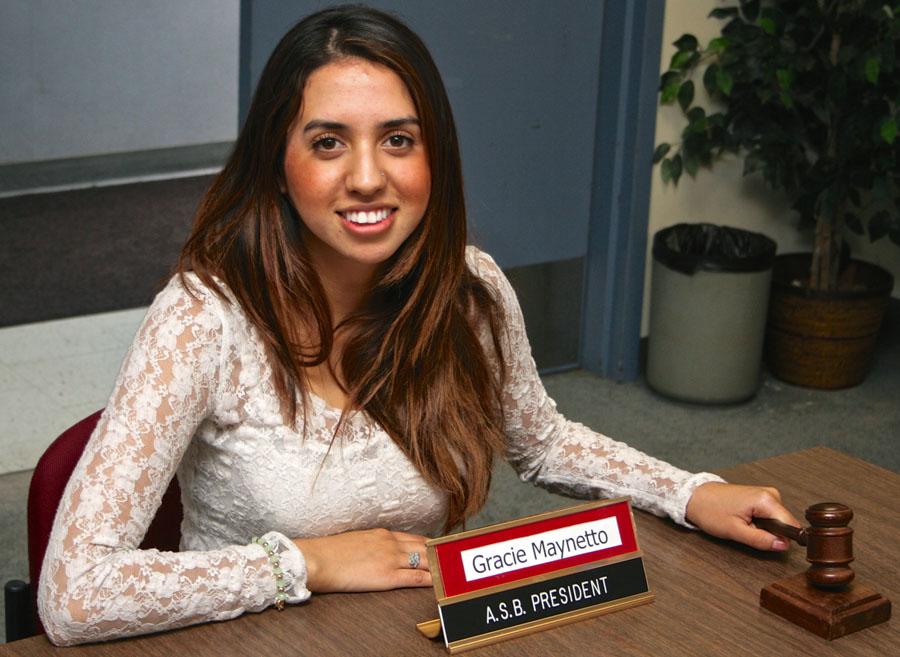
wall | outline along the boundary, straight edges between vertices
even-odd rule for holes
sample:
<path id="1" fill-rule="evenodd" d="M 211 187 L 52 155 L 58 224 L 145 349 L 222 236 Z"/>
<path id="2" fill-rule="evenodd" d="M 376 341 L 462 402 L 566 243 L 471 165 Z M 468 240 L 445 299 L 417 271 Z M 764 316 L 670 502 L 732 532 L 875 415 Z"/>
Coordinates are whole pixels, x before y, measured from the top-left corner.
<path id="1" fill-rule="evenodd" d="M 812 248 L 812 234 L 801 234 L 796 228 L 796 218 L 784 196 L 766 188 L 759 178 L 742 178 L 743 160 L 730 157 L 717 163 L 712 170 L 701 169 L 695 180 L 684 175 L 677 186 L 663 185 L 658 167 L 654 167 L 652 184 L 642 334 L 647 336 L 652 236 L 660 229 L 681 222 L 705 222 L 738 227 L 766 234 L 777 242 L 779 252 L 808 251 Z M 735 4 L 718 0 L 667 0 L 660 71 L 666 70 L 675 48 L 671 44 L 686 32 L 693 33 L 703 44 L 718 35 L 721 21 L 706 18 L 713 7 Z M 900 299 L 900 249 L 887 239 L 871 245 L 867 239 L 854 236 L 850 246 L 856 256 L 880 265 L 893 272 L 896 282 L 894 296 Z M 676 105 L 658 108 L 655 143 L 678 141 L 683 122 L 680 108 Z M 703 84 L 698 84 L 699 94 Z"/>
<path id="2" fill-rule="evenodd" d="M 137 0 L 0 0 L 0 164 L 17 163 L 234 140 L 237 130 L 239 0 L 155 0 L 148 2 Z"/>

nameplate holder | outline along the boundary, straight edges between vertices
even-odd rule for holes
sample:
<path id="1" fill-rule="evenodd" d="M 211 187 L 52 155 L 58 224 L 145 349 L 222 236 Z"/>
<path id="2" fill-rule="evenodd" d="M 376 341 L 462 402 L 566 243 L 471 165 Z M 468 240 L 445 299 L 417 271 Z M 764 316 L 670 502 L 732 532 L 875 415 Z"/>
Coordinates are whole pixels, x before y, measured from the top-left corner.
<path id="1" fill-rule="evenodd" d="M 416 626 L 424 635 L 435 638 L 442 633 L 447 649 L 453 654 L 555 626 L 651 602 L 654 597 L 647 582 L 629 500 L 621 499 L 588 503 L 430 540 L 426 543 L 440 618 Z"/>

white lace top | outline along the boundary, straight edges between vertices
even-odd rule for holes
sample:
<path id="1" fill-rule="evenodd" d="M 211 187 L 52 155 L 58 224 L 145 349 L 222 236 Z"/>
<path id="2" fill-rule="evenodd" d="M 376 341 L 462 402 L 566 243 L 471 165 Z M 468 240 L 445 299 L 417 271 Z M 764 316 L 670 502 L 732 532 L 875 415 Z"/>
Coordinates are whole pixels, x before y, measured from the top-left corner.
<path id="1" fill-rule="evenodd" d="M 328 451 L 340 412 L 312 394 L 306 438 L 285 424 L 263 346 L 236 302 L 225 303 L 193 277 L 196 298 L 187 293 L 176 276 L 153 302 L 120 371 L 112 397 L 66 489 L 53 528 L 39 584 L 39 610 L 48 635 L 55 644 L 69 644 L 157 631 L 205 621 L 226 619 L 271 605 L 276 595 L 275 576 L 263 548 L 249 541 L 256 534 L 275 544 L 289 583 L 289 603 L 307 599 L 305 561 L 290 538 L 328 535 L 350 530 L 383 527 L 434 536 L 442 529 L 446 511 L 446 495 L 430 487 L 384 431 L 363 413 L 352 413 L 345 431 Z M 684 509 L 695 486 L 719 477 L 687 473 L 562 417 L 544 390 L 531 357 L 522 316 L 511 286 L 490 256 L 469 247 L 468 265 L 497 291 L 510 323 L 502 342 L 509 369 L 504 399 L 508 459 L 525 480 L 582 498 L 630 496 L 636 506 L 684 524 Z M 137 549 L 175 471 L 181 485 L 184 514 L 180 553 Z"/>

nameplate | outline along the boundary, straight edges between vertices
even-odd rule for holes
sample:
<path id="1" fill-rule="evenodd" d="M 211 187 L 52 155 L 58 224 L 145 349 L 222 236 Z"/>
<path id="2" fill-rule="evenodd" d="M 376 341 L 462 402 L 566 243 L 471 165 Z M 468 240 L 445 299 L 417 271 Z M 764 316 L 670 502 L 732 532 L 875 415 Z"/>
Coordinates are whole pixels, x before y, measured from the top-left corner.
<path id="1" fill-rule="evenodd" d="M 637 540 L 630 504 L 626 498 L 594 502 L 430 540 L 426 542 L 445 644 L 452 654 L 531 632 L 652 601 Z M 436 625 L 436 621 L 420 624 L 420 630 L 427 633 L 421 626 Z"/>

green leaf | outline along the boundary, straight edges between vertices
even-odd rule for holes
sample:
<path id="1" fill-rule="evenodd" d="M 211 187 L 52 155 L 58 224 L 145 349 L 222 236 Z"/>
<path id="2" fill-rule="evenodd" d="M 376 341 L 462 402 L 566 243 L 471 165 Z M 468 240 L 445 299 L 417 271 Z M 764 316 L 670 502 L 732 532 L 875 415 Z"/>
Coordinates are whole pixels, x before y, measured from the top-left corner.
<path id="1" fill-rule="evenodd" d="M 716 54 L 724 52 L 730 44 L 729 38 L 723 36 L 721 37 L 717 37 L 711 40 L 706 50 L 711 53 L 716 53 Z"/>
<path id="2" fill-rule="evenodd" d="M 684 165 L 684 170 L 693 178 L 695 178 L 699 168 L 699 160 L 695 157 L 691 157 L 685 156 L 683 161 Z"/>
<path id="3" fill-rule="evenodd" d="M 788 69 L 781 68 L 776 70 L 776 76 L 779 88 L 783 91 L 789 91 L 794 79 L 794 72 Z"/>
<path id="4" fill-rule="evenodd" d="M 717 8 L 712 10 L 708 16 L 708 18 L 712 18 L 723 19 L 733 17 L 738 15 L 738 7 L 727 7 L 725 8 Z"/>
<path id="5" fill-rule="evenodd" d="M 705 109 L 702 107 L 698 106 L 691 109 L 687 114 L 687 118 L 692 122 L 705 117 L 706 116 Z"/>
<path id="6" fill-rule="evenodd" d="M 888 232 L 891 226 L 890 216 L 887 211 L 883 210 L 873 215 L 869 221 L 868 226 L 869 237 L 871 242 L 875 242 L 885 236 Z"/>
<path id="7" fill-rule="evenodd" d="M 671 145 L 667 143 L 661 143 L 655 150 L 653 156 L 653 164 L 657 164 L 667 155 L 671 148 Z"/>
<path id="8" fill-rule="evenodd" d="M 787 92 L 782 92 L 779 94 L 779 98 L 783 106 L 789 109 L 793 108 L 794 104 L 793 96 Z"/>
<path id="9" fill-rule="evenodd" d="M 661 100 L 664 104 L 673 101 L 677 94 L 677 91 L 684 76 L 680 71 L 668 71 L 661 76 L 659 89 L 663 97 Z"/>
<path id="10" fill-rule="evenodd" d="M 672 168 L 671 173 L 673 181 L 676 185 L 682 173 L 683 166 L 682 159 L 681 155 L 677 155 L 671 159 L 672 164 Z"/>
<path id="11" fill-rule="evenodd" d="M 672 163 L 671 159 L 666 159 L 662 160 L 660 171 L 661 171 L 661 176 L 664 184 L 668 184 L 672 179 Z"/>
<path id="12" fill-rule="evenodd" d="M 718 64 L 712 63 L 706 69 L 703 76 L 703 84 L 706 91 L 711 96 L 718 91 L 718 86 L 716 81 L 719 68 Z"/>
<path id="13" fill-rule="evenodd" d="M 698 153 L 697 154 L 697 158 L 702 166 L 711 167 L 713 158 L 713 153 L 711 144 L 708 142 L 704 142 L 705 148 Z"/>
<path id="14" fill-rule="evenodd" d="M 723 95 L 730 96 L 733 86 L 733 78 L 728 72 L 720 68 L 716 72 L 716 85 Z"/>
<path id="15" fill-rule="evenodd" d="M 897 136 L 897 124 L 894 118 L 889 118 L 881 124 L 880 131 L 881 138 L 888 144 L 892 146 Z"/>
<path id="16" fill-rule="evenodd" d="M 698 46 L 698 41 L 696 37 L 690 34 L 684 34 L 672 44 L 677 48 L 678 51 L 696 51 Z"/>
<path id="17" fill-rule="evenodd" d="M 686 80 L 681 86 L 678 92 L 678 102 L 684 112 L 687 112 L 693 101 L 695 92 L 694 89 L 694 83 L 690 80 Z"/>
<path id="18" fill-rule="evenodd" d="M 708 125 L 704 108 L 700 107 L 693 107 L 687 112 L 687 116 L 689 123 L 684 132 L 688 134 L 692 132 L 697 133 L 706 132 Z"/>
<path id="19" fill-rule="evenodd" d="M 720 112 L 716 112 L 716 113 L 708 115 L 707 119 L 710 125 L 720 128 L 724 128 L 726 125 L 726 119 L 725 115 Z"/>
<path id="20" fill-rule="evenodd" d="M 875 57 L 870 57 L 866 60 L 865 67 L 865 72 L 866 78 L 871 84 L 876 84 L 878 80 L 880 71 L 880 62 Z"/>
<path id="21" fill-rule="evenodd" d="M 776 25 L 774 21 L 770 18 L 761 18 L 759 21 L 759 25 L 761 29 L 765 32 L 770 35 L 775 35 L 776 29 Z"/>
<path id="22" fill-rule="evenodd" d="M 677 96 L 681 85 L 676 81 L 674 81 L 669 83 L 662 89 L 660 102 L 663 104 L 669 104 L 673 102 Z"/>
<path id="23" fill-rule="evenodd" d="M 687 67 L 688 64 L 694 56 L 694 52 L 688 51 L 678 51 L 673 56 L 670 63 L 670 69 L 677 70 L 682 70 Z"/>
<path id="24" fill-rule="evenodd" d="M 668 71 L 661 75 L 660 84 L 660 90 L 672 83 L 680 84 L 680 83 L 683 78 L 684 74 L 679 71 Z"/>

